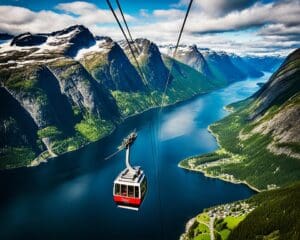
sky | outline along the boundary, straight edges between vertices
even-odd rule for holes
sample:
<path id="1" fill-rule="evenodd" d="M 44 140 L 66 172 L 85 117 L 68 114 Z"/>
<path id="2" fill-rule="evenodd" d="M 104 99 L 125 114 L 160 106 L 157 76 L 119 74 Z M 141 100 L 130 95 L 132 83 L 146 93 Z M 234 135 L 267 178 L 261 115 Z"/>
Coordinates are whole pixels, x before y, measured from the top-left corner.
<path id="1" fill-rule="evenodd" d="M 284 56 L 296 48 L 300 47 L 300 0 L 194 0 L 191 10 L 182 38 L 181 43 L 190 45 L 195 44 L 200 48 L 210 48 L 214 50 L 231 52 L 244 55 L 280 55 Z M 109 36 L 115 40 L 123 40 L 122 34 L 112 14 L 109 10 L 105 0 L 78 1 L 60 0 L 0 0 L 0 31 L 16 35 L 24 32 L 41 33 L 56 31 L 75 24 L 82 24 L 89 28 L 93 34 L 101 36 Z M 179 33 L 188 4 L 190 0 L 119 0 L 131 31 L 134 38 L 142 37 L 147 38 L 160 45 L 169 44 L 175 44 Z M 115 0 L 111 1 L 117 11 Z"/>

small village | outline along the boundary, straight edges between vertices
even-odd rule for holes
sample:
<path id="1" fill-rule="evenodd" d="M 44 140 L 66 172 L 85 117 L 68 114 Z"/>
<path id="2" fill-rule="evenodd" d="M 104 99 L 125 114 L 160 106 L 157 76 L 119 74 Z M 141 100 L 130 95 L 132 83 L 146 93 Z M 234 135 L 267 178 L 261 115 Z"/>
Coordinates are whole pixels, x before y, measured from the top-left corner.
<path id="1" fill-rule="evenodd" d="M 210 217 L 213 217 L 217 219 L 221 219 L 229 216 L 236 217 L 248 214 L 255 209 L 255 206 L 251 206 L 251 205 L 245 202 L 237 202 L 233 203 L 222 205 L 210 209 L 209 208 L 207 212 Z"/>

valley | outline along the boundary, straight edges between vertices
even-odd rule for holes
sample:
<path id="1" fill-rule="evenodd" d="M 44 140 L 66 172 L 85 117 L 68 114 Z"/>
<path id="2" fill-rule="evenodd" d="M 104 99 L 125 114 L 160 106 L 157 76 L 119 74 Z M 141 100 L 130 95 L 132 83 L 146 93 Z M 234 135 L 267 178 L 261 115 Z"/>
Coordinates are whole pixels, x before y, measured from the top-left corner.
<path id="1" fill-rule="evenodd" d="M 177 59 L 173 59 L 167 55 L 166 47 L 159 47 L 154 43 L 146 39 L 137 39 L 134 44 L 138 46 L 139 52 L 138 60 L 141 66 L 142 73 L 138 71 L 125 43 L 118 43 L 107 37 L 94 36 L 87 28 L 81 25 L 77 25 L 51 33 L 37 34 L 25 33 L 8 40 L 0 45 L 0 79 L 2 96 L 0 116 L 0 132 L 4 139 L 0 144 L 0 169 L 28 166 L 35 166 L 51 157 L 81 148 L 91 142 L 95 142 L 111 133 L 124 119 L 152 108 L 174 104 L 228 85 L 233 82 L 244 80 L 248 77 L 259 76 L 263 74 L 261 70 L 252 70 L 255 74 L 238 69 L 241 61 L 247 66 L 251 65 L 249 58 L 240 59 L 239 64 L 234 65 L 234 60 L 224 53 L 219 53 L 208 51 L 202 54 L 196 47 L 182 47 L 181 54 L 187 53 L 189 57 L 185 59 L 178 55 Z M 268 69 L 270 70 L 280 63 L 281 58 L 274 58 Z M 171 70 L 168 87 L 165 96 L 163 92 L 168 76 Z M 236 75 L 230 75 L 231 71 L 240 72 Z M 22 110 L 14 111 L 15 105 Z"/>

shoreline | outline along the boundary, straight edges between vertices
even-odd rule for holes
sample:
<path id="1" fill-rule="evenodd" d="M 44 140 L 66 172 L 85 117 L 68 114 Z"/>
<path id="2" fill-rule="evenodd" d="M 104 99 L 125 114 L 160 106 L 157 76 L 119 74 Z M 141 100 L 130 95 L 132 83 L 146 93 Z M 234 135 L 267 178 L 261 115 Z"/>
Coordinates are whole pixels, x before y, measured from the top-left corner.
<path id="1" fill-rule="evenodd" d="M 250 184 L 246 181 L 236 180 L 231 180 L 224 178 L 220 176 L 217 176 L 209 174 L 205 171 L 196 169 L 192 169 L 188 167 L 182 166 L 181 166 L 179 162 L 178 166 L 179 168 L 194 172 L 201 173 L 206 177 L 209 178 L 219 179 L 220 180 L 234 184 L 240 184 L 245 185 L 254 191 L 258 193 L 262 192 L 263 191 L 265 190 L 260 190 Z"/>
<path id="2" fill-rule="evenodd" d="M 190 171 L 200 173 L 202 173 L 205 177 L 210 178 L 218 179 L 220 180 L 234 184 L 241 184 L 245 185 L 249 188 L 258 193 L 259 193 L 265 190 L 260 190 L 254 186 L 250 184 L 246 181 L 244 179 L 244 181 L 236 179 L 237 180 L 230 180 L 217 175 L 217 176 L 209 174 L 204 170 L 194 169 L 180 165 L 182 164 L 180 163 L 186 159 L 184 159 L 180 161 L 177 166 L 180 168 Z M 218 147 L 215 151 L 222 149 L 222 145 L 220 143 L 218 134 L 212 131 L 211 126 L 217 123 L 220 120 L 217 120 L 217 121 L 211 124 L 207 127 L 208 132 L 214 137 L 217 143 Z M 223 109 L 230 113 L 230 110 L 225 108 L 228 106 L 224 106 Z M 203 155 L 201 154 L 199 155 L 195 155 L 194 157 L 195 157 Z M 190 158 L 192 157 L 194 156 L 188 157 Z"/>

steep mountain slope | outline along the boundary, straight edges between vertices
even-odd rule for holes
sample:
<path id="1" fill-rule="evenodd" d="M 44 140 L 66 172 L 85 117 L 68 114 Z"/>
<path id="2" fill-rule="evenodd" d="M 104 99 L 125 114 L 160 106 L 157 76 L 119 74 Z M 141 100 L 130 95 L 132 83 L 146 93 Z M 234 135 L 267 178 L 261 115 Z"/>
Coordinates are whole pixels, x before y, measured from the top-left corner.
<path id="1" fill-rule="evenodd" d="M 197 169 L 209 174 L 232 181 L 245 181 L 249 184 L 259 189 L 269 189 L 287 185 L 296 181 L 300 180 L 300 126 L 300 51 L 299 49 L 289 55 L 281 66 L 265 85 L 255 94 L 250 98 L 244 101 L 228 106 L 234 113 L 220 121 L 210 126 L 210 130 L 217 136 L 221 149 L 213 153 L 183 161 L 180 165 L 189 168 Z"/>
<path id="2" fill-rule="evenodd" d="M 118 44 L 111 39 L 107 37 L 100 39 L 97 44 L 93 46 L 89 49 L 84 49 L 79 52 L 76 58 L 80 61 L 87 70 L 91 73 L 93 77 L 99 81 L 108 89 L 112 90 L 116 90 L 128 92 L 133 91 L 144 91 L 145 87 L 140 76 L 137 71 L 128 59 Z"/>
<path id="3" fill-rule="evenodd" d="M 195 45 L 190 46 L 184 45 L 179 45 L 176 59 L 192 67 L 206 76 L 212 78 L 219 81 L 219 84 L 225 85 L 234 81 L 239 81 L 244 79 L 247 77 L 253 78 L 262 76 L 264 71 L 267 72 L 271 72 L 275 71 L 283 60 L 281 57 L 263 56 L 265 57 L 253 56 L 245 56 L 241 57 L 237 55 L 232 53 L 218 52 L 205 48 L 200 49 Z M 172 45 L 160 45 L 159 47 L 162 53 L 171 57 L 175 47 Z"/>
<path id="4" fill-rule="evenodd" d="M 247 76 L 251 78 L 255 78 L 263 76 L 263 72 L 259 70 L 258 70 L 246 61 L 241 57 L 235 54 L 231 54 L 230 57 L 231 60 L 234 65 L 241 70 L 241 72 L 245 74 Z"/>
<path id="5" fill-rule="evenodd" d="M 10 42 L 0 46 L 0 67 L 1 97 L 7 102 L 1 110 L 0 129 L 6 140 L 1 144 L 0 168 L 6 168 L 34 164 L 39 161 L 30 162 L 45 150 L 48 150 L 37 158 L 42 160 L 50 156 L 54 156 L 63 152 L 76 149 L 90 141 L 95 141 L 111 131 L 116 121 L 120 119 L 119 111 L 114 98 L 106 88 L 92 77 L 79 62 L 73 60 L 68 56 L 75 54 L 77 49 L 87 46 L 91 39 L 79 40 L 85 36 L 92 36 L 84 26 L 74 26 L 61 31 L 49 34 L 37 35 L 38 37 L 43 36 L 43 44 L 36 36 L 27 33 L 16 37 Z M 12 139 L 20 139 L 12 144 Z M 15 111 L 8 110 L 15 109 Z"/>
<path id="6" fill-rule="evenodd" d="M 256 56 L 246 56 L 242 58 L 244 59 L 243 60 L 254 68 L 260 71 L 273 72 L 278 68 L 284 59 L 282 57 L 276 56 L 260 56 L 262 57 Z"/>
<path id="7" fill-rule="evenodd" d="M 140 39 L 135 39 L 131 46 L 136 56 L 142 71 L 144 75 L 144 79 L 148 87 L 155 90 L 163 91 L 167 81 L 168 75 L 168 70 L 164 64 L 162 59 L 161 54 L 157 46 L 152 42 L 146 39 Z M 130 51 L 129 47 L 125 41 L 120 43 L 127 56 L 132 64 L 136 66 L 136 64 Z M 172 79 L 172 75 L 170 81 L 170 83 Z"/>
<path id="8" fill-rule="evenodd" d="M 171 74 L 172 74 L 173 78 L 172 82 L 167 89 L 165 103 L 170 103 L 182 100 L 183 99 L 188 99 L 189 97 L 197 95 L 201 93 L 205 93 L 219 87 L 217 84 L 217 80 L 211 79 L 206 76 L 193 68 L 167 56 L 163 56 L 163 61 L 170 71 L 171 67 L 173 61 L 173 66 Z"/>
<path id="9" fill-rule="evenodd" d="M 198 49 L 196 45 L 191 45 L 193 46 L 180 46 L 177 51 L 177 53 L 175 57 L 177 60 L 186 64 L 203 74 L 205 76 L 209 78 L 211 78 L 213 77 L 208 65 L 202 54 L 198 51 Z"/>
<path id="10" fill-rule="evenodd" d="M 235 81 L 239 81 L 245 79 L 247 76 L 238 68 L 232 63 L 230 57 L 224 52 L 217 52 L 209 50 L 203 50 L 202 53 L 209 66 L 209 67 L 216 78 L 218 78 L 222 79 L 227 83 L 231 83 Z"/>
<path id="11" fill-rule="evenodd" d="M 37 135 L 38 127 L 28 113 L 24 109 L 16 99 L 4 88 L 0 87 L 0 105 L 1 109 L 0 114 L 0 148 L 1 160 L 0 167 L 6 166 L 7 168 L 17 166 L 21 166 L 19 162 L 29 164 L 36 154 L 44 150 L 44 146 L 38 146 L 37 139 Z M 20 162 L 20 155 L 22 159 Z"/>

